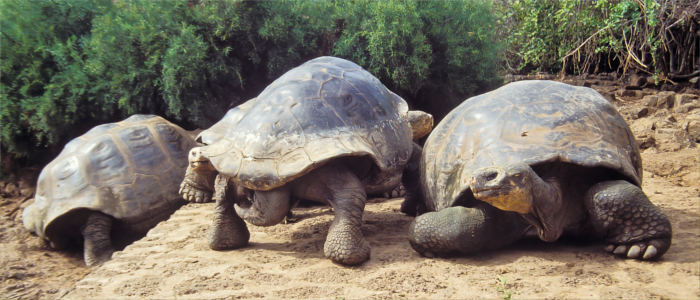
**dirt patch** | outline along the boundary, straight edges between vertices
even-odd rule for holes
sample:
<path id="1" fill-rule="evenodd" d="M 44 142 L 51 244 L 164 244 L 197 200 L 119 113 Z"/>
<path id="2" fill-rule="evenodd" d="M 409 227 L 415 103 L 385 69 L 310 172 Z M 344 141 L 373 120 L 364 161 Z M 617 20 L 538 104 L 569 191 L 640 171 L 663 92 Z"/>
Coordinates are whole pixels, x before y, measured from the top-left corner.
<path id="1" fill-rule="evenodd" d="M 503 249 L 471 257 L 432 259 L 420 257 L 407 243 L 407 229 L 412 219 L 398 212 L 402 199 L 372 199 L 366 207 L 363 230 L 372 247 L 371 259 L 360 267 L 345 267 L 334 264 L 323 257 L 323 242 L 333 215 L 328 207 L 299 208 L 295 212 L 300 219 L 295 223 L 264 227 L 249 226 L 251 233 L 251 246 L 233 251 L 212 251 L 205 242 L 214 204 L 193 204 L 185 206 L 149 232 L 147 236 L 115 254 L 112 260 L 95 269 L 84 268 L 80 250 L 55 252 L 35 236 L 28 233 L 20 223 L 21 209 L 31 201 L 32 188 L 21 181 L 0 183 L 0 293 L 3 298 L 66 298 L 70 299 L 159 298 L 437 298 L 502 298 L 509 294 L 515 298 L 700 298 L 700 154 L 698 128 L 700 98 L 696 90 L 668 93 L 647 89 L 626 89 L 610 80 L 597 79 L 571 79 L 600 91 L 615 104 L 629 123 L 641 145 L 645 173 L 643 189 L 671 220 L 674 236 L 672 247 L 659 262 L 642 262 L 614 258 L 602 252 L 603 244 L 565 240 L 554 243 L 526 240 Z"/>

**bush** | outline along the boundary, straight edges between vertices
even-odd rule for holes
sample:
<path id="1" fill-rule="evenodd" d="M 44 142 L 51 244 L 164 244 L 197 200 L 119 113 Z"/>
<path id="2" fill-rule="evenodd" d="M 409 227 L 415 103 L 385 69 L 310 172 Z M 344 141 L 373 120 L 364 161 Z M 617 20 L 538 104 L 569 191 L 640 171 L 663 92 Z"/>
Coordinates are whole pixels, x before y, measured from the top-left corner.
<path id="1" fill-rule="evenodd" d="M 699 37 L 694 34 L 698 27 L 700 10 L 694 1 L 655 0 L 602 0 L 598 1 L 550 0 L 505 0 L 497 2 L 501 37 L 507 42 L 506 69 L 511 72 L 527 73 L 536 71 L 578 73 L 616 71 L 622 73 L 629 71 L 653 74 L 659 79 L 672 78 L 687 78 L 700 72 L 693 62 L 700 52 L 696 45 Z"/>
<path id="2" fill-rule="evenodd" d="M 336 19 L 342 31 L 333 50 L 333 54 L 356 62 L 375 75 L 391 89 L 403 96 L 412 106 L 433 113 L 438 120 L 468 96 L 487 90 L 499 82 L 496 73 L 498 45 L 494 40 L 495 22 L 489 1 L 346 1 L 337 8 Z"/>
<path id="3" fill-rule="evenodd" d="M 494 41 L 495 22 L 490 2 L 483 0 L 459 1 L 306 1 L 302 0 L 268 1 L 209 0 L 169 1 L 132 0 L 122 1 L 54 0 L 50 1 L 0 1 L 2 12 L 2 153 L 17 157 L 33 157 L 39 153 L 52 157 L 66 141 L 98 123 L 114 121 L 135 113 L 149 113 L 162 115 L 189 128 L 206 128 L 219 119 L 227 109 L 257 95 L 269 83 L 283 73 L 309 59 L 323 55 L 334 55 L 355 61 L 375 75 L 390 88 L 406 98 L 412 106 L 433 112 L 439 118 L 467 96 L 482 91 L 494 82 L 498 47 Z"/>
<path id="4" fill-rule="evenodd" d="M 52 1 L 0 1 L 0 29 L 2 33 L 0 40 L 2 47 L 0 54 L 1 67 L 0 72 L 0 151 L 4 154 L 3 163 L 14 158 L 34 159 L 47 147 L 57 145 L 82 120 L 96 116 L 90 113 L 96 106 L 89 101 L 91 80 L 84 70 L 84 56 L 81 49 L 85 38 L 91 28 L 91 21 L 98 12 L 108 10 L 111 4 L 109 0 L 100 1 L 86 0 L 56 0 Z"/>

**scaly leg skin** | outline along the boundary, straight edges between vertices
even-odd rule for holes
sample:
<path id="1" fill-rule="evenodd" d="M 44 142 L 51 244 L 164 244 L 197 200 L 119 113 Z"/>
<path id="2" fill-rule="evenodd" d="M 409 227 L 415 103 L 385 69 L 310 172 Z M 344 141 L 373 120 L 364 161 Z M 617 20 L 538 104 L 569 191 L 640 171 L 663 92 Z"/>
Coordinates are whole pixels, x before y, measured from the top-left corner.
<path id="1" fill-rule="evenodd" d="M 212 227 L 209 236 L 209 244 L 211 249 L 216 250 L 224 250 L 235 249 L 247 246 L 250 238 L 250 234 L 244 221 L 235 213 L 234 205 L 236 194 L 236 190 L 233 184 L 229 182 L 229 177 L 219 174 L 216 178 L 214 186 L 215 193 L 214 198 L 216 203 Z"/>
<path id="2" fill-rule="evenodd" d="M 410 216 L 414 216 L 422 214 L 426 209 L 422 197 L 420 185 L 420 169 L 419 171 L 420 160 L 422 153 L 422 148 L 414 142 L 412 154 L 407 164 L 404 168 L 402 176 L 402 184 L 405 189 L 405 196 L 400 209 L 403 213 Z"/>
<path id="3" fill-rule="evenodd" d="M 659 208 L 652 204 L 640 188 L 626 181 L 620 180 L 601 182 L 590 188 L 585 197 L 585 203 L 590 216 L 591 222 L 597 233 L 611 244 L 606 247 L 607 251 L 619 256 L 643 260 L 651 260 L 660 258 L 669 248 L 671 243 L 672 229 L 669 221 Z"/>
<path id="4" fill-rule="evenodd" d="M 87 219 L 85 224 L 81 229 L 84 241 L 84 261 L 87 266 L 96 266 L 110 259 L 114 251 L 112 244 L 110 235 L 112 223 L 112 218 L 109 216 L 99 212 L 91 212 Z"/>
<path id="5" fill-rule="evenodd" d="M 429 212 L 416 217 L 409 227 L 409 241 L 414 250 L 426 257 L 445 256 L 456 254 L 470 255 L 486 250 L 499 248 L 512 243 L 523 237 L 530 227 L 517 213 L 502 211 L 484 203 L 470 208 L 459 206 L 447 208 L 437 212 Z"/>
<path id="6" fill-rule="evenodd" d="M 330 227 L 324 246 L 324 255 L 336 263 L 346 265 L 359 265 L 370 258 L 370 246 L 361 232 L 363 210 L 366 202 L 366 194 L 363 186 L 358 178 L 346 167 L 340 164 L 323 166 L 317 178 L 325 184 L 330 194 L 328 201 L 334 209 L 335 217 Z"/>

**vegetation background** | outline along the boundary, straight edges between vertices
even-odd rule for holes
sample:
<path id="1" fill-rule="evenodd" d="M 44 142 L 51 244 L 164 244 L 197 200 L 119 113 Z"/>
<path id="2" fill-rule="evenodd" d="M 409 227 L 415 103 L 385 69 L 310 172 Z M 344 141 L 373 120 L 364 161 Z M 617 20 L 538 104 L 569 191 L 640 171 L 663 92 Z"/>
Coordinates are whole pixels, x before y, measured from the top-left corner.
<path id="1" fill-rule="evenodd" d="M 208 127 L 220 118 L 227 109 L 253 97 L 278 76 L 309 59 L 323 55 L 339 56 L 356 62 L 378 77 L 385 85 L 405 98 L 412 107 L 433 113 L 438 119 L 467 97 L 489 90 L 503 83 L 503 74 L 543 72 L 569 74 L 609 72 L 626 73 L 648 73 L 659 83 L 684 80 L 700 75 L 699 2 L 689 0 L 600 0 L 596 1 L 550 0 L 377 1 L 365 0 L 339 1 L 313 1 L 297 0 L 275 1 L 196 0 L 182 1 L 119 0 L 2 0 L 0 5 L 0 151 L 3 175 L 25 165 L 42 164 L 53 158 L 67 141 L 99 123 L 116 121 L 136 112 L 162 115 L 188 129 Z"/>

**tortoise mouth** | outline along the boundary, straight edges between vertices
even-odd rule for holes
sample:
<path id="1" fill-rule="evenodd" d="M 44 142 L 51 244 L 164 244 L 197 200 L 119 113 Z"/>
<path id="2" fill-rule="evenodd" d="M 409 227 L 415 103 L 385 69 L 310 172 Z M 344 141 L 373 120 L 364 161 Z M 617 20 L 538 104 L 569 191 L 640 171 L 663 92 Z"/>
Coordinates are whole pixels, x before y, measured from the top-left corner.
<path id="1" fill-rule="evenodd" d="M 495 197 L 508 194 L 512 189 L 506 187 L 500 186 L 492 186 L 490 187 L 471 187 L 472 193 L 476 199 L 481 199 L 486 198 Z"/>
<path id="2" fill-rule="evenodd" d="M 198 171 L 214 171 L 215 169 L 209 160 L 203 159 L 199 159 L 201 160 L 196 160 L 190 161 L 190 165 L 193 170 Z"/>

